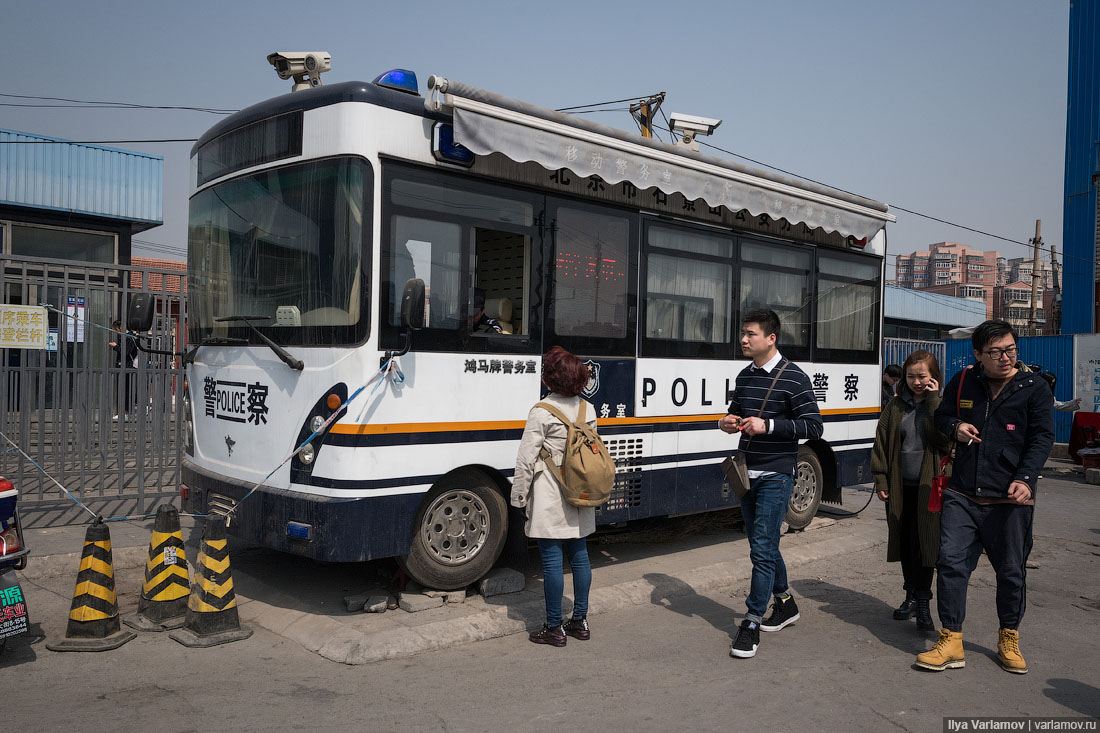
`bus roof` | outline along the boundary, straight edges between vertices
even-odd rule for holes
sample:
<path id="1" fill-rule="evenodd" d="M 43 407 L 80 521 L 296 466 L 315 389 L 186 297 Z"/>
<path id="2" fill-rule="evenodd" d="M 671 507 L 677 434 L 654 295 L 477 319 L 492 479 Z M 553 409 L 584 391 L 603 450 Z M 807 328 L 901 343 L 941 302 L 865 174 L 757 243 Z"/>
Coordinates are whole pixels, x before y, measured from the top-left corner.
<path id="1" fill-rule="evenodd" d="M 454 124 L 456 141 L 482 156 L 498 151 L 516 162 L 532 160 L 549 170 L 567 168 L 580 177 L 598 176 L 612 185 L 626 180 L 641 189 L 655 186 L 665 193 L 680 193 L 691 200 L 702 199 L 710 205 L 786 220 L 860 239 L 873 237 L 888 222 L 897 220 L 883 203 L 840 190 L 743 165 L 727 159 L 711 156 L 510 98 L 433 75 L 429 80 L 432 94 L 426 105 L 423 97 L 360 81 L 337 83 L 286 94 L 258 103 L 229 116 L 203 134 L 191 149 L 192 157 L 206 143 L 234 129 L 287 112 L 309 110 L 344 102 L 367 103 Z"/>

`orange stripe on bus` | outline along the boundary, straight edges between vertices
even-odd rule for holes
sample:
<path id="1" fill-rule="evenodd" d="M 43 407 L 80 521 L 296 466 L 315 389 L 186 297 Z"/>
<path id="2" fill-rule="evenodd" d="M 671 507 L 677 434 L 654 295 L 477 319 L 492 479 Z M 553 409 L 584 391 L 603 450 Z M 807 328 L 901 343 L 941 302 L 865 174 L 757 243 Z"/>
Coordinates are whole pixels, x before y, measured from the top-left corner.
<path id="1" fill-rule="evenodd" d="M 346 435 L 369 435 L 415 433 L 480 431 L 497 430 L 522 430 L 526 423 L 522 421 L 455 422 L 421 423 L 363 424 L 337 424 L 331 428 L 330 433 Z M 719 420 L 725 413 L 714 414 L 645 417 L 598 418 L 598 425 L 609 426 L 640 425 L 664 423 L 687 423 Z M 823 415 L 857 414 L 871 414 L 880 412 L 880 407 L 874 407 L 822 410 Z"/>

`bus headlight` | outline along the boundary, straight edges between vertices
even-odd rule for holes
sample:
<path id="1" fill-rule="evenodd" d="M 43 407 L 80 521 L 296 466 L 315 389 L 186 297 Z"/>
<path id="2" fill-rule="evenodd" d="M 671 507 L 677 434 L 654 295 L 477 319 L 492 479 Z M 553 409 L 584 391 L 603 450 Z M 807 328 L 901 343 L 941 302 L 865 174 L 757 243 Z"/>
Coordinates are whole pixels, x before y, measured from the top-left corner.
<path id="1" fill-rule="evenodd" d="M 324 423 L 324 419 L 321 415 L 317 415 L 312 418 L 310 422 L 310 427 L 311 431 L 315 433 L 320 430 Z"/>
<path id="2" fill-rule="evenodd" d="M 298 454 L 299 460 L 304 464 L 311 465 L 315 457 L 315 451 L 312 444 L 307 444 L 300 449 Z"/>

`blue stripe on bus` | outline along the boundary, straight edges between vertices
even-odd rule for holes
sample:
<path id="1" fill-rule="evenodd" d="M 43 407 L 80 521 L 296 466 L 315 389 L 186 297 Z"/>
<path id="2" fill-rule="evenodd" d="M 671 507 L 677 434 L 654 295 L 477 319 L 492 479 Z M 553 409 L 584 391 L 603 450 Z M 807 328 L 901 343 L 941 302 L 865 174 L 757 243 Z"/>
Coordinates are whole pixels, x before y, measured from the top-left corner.
<path id="1" fill-rule="evenodd" d="M 434 474 L 370 480 L 359 480 L 337 479 L 313 476 L 309 478 L 308 485 L 326 488 L 372 490 L 386 489 L 418 485 L 432 485 L 445 474 Z M 634 458 L 630 460 L 629 466 L 648 466 L 705 460 L 719 461 L 730 454 L 729 450 L 696 452 Z M 864 438 L 841 441 L 831 441 L 830 446 L 842 446 L 864 444 L 869 448 L 871 439 Z M 495 469 L 502 477 L 510 478 L 514 477 L 514 468 Z M 676 468 L 673 464 L 668 468 Z"/>

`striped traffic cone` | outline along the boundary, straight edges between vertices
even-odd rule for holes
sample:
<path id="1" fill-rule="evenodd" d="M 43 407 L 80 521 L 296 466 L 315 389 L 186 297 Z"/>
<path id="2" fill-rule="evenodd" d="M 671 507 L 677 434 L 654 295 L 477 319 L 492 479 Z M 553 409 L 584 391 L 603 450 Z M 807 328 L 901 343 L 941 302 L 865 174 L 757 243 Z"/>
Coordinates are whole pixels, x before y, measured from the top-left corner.
<path id="1" fill-rule="evenodd" d="M 195 570 L 195 576 L 188 602 L 184 627 L 171 633 L 169 637 L 189 647 L 207 647 L 244 639 L 252 635 L 252 629 L 240 625 L 230 566 L 225 516 L 210 515 L 207 520 Z"/>
<path id="2" fill-rule="evenodd" d="M 121 630 L 115 590 L 110 536 L 108 527 L 103 522 L 102 517 L 97 517 L 87 530 L 65 637 L 59 641 L 47 641 L 46 648 L 55 651 L 104 651 L 114 649 L 133 639 L 136 635 L 133 631 Z"/>
<path id="3" fill-rule="evenodd" d="M 178 512 L 172 505 L 163 505 L 158 508 L 151 537 L 144 582 L 137 612 L 123 619 L 123 623 L 140 631 L 161 631 L 180 628 L 184 625 L 189 593 L 188 571 Z"/>

